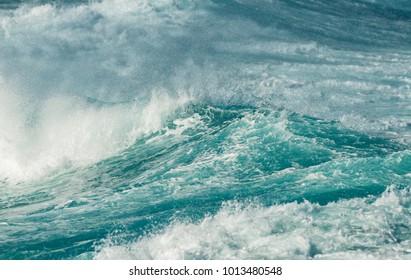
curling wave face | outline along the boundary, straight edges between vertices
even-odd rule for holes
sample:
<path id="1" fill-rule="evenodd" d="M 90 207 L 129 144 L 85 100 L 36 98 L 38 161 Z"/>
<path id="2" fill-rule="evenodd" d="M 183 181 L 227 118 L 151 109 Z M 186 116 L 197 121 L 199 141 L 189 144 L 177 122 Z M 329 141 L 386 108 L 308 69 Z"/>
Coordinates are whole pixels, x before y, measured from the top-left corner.
<path id="1" fill-rule="evenodd" d="M 9 1 L 0 7 L 0 259 L 107 259 L 193 259 L 410 258 L 409 195 L 411 179 L 411 7 L 407 1 L 305 1 L 291 0 L 259 1 L 158 1 L 105 0 L 101 1 Z"/>

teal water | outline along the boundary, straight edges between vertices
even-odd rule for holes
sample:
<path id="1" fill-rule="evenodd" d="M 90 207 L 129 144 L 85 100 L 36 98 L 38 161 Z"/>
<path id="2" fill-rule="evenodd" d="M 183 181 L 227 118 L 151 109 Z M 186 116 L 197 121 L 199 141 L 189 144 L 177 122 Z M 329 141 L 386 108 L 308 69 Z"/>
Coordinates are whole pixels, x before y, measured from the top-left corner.
<path id="1" fill-rule="evenodd" d="M 0 259 L 411 259 L 411 7 L 407 1 L 247 1 L 158 1 L 5 1 L 0 8 Z"/>

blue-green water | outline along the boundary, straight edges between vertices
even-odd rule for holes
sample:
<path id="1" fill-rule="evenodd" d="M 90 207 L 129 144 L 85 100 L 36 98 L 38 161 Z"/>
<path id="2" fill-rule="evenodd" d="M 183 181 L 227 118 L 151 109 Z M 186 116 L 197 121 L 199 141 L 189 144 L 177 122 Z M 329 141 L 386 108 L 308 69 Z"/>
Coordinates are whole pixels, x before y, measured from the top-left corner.
<path id="1" fill-rule="evenodd" d="M 411 6 L 409 1 L 302 1 L 294 0 L 182 1 L 105 0 L 97 1 L 0 1 L 0 259 L 411 259 Z"/>

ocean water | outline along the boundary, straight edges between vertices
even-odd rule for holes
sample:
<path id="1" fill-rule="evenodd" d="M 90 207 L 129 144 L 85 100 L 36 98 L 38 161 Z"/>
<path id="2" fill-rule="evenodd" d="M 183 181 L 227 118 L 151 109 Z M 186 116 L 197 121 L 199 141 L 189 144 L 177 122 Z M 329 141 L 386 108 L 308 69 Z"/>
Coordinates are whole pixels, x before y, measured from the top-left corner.
<path id="1" fill-rule="evenodd" d="M 0 4 L 0 259 L 411 259 L 411 2 L 404 0 L 335 0 L 226 0 L 112 0 L 92 1 L 2 0 Z"/>

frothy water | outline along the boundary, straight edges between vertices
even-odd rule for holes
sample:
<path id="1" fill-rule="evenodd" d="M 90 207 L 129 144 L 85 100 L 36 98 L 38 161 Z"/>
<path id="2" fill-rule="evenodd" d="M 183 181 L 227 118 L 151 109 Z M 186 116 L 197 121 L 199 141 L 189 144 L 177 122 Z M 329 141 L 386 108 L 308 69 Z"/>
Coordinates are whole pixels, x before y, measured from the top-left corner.
<path id="1" fill-rule="evenodd" d="M 311 1 L 285 0 L 263 1 L 158 1 L 105 0 L 101 1 L 10 1 L 0 4 L 0 259 L 388 259 L 410 259 L 409 190 L 411 183 L 411 8 L 407 1 Z"/>
<path id="2" fill-rule="evenodd" d="M 228 203 L 215 215 L 207 217 L 197 223 L 175 223 L 160 233 L 143 238 L 137 242 L 124 245 L 114 245 L 108 240 L 95 256 L 95 259 L 282 259 L 378 259 L 382 258 L 399 259 L 408 258 L 411 252 L 409 236 L 405 231 L 410 222 L 409 203 L 409 189 L 399 191 L 390 188 L 377 199 L 355 199 L 332 203 L 322 206 L 307 201 L 300 203 L 295 202 L 265 207 L 247 204 Z"/>

